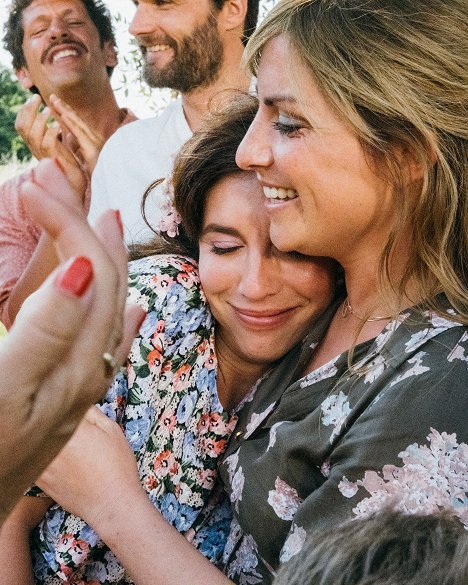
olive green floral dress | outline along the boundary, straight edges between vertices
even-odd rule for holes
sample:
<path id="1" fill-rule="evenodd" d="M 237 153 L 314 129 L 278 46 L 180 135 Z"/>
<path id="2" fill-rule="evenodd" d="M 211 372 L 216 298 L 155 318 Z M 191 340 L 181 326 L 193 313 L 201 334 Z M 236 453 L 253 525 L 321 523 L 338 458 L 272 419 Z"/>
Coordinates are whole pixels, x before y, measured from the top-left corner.
<path id="1" fill-rule="evenodd" d="M 302 373 L 327 324 L 326 316 L 301 346 L 292 351 L 258 388 L 253 398 L 240 413 L 237 427 L 222 461 L 220 473 L 234 516 L 224 555 L 218 563 L 233 581 L 242 585 L 271 582 L 278 566 L 300 550 L 308 533 L 335 525 L 351 517 L 366 515 L 389 503 L 406 512 L 429 512 L 448 507 L 468 526 L 468 328 L 433 313 L 407 309 L 375 339 L 357 346 L 352 369 L 347 368 L 348 354 L 342 354 L 304 377 Z M 216 521 L 216 506 L 205 526 L 198 530 L 200 545 Z"/>

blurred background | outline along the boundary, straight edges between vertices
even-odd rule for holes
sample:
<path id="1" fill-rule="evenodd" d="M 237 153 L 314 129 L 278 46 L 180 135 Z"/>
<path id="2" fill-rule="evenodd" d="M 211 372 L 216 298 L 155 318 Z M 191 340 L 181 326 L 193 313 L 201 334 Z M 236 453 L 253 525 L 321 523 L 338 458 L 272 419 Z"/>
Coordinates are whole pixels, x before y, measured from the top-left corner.
<path id="1" fill-rule="evenodd" d="M 149 89 L 140 79 L 138 68 L 138 60 L 139 52 L 136 46 L 132 41 L 127 29 L 133 15 L 135 8 L 132 0 L 105 0 L 114 18 L 119 54 L 119 64 L 113 75 L 112 82 L 119 105 L 128 107 L 133 110 L 138 117 L 142 118 L 154 115 L 166 105 L 172 98 L 171 92 L 167 90 Z M 20 171 L 23 166 L 27 165 L 30 158 L 29 151 L 16 134 L 14 127 L 14 121 L 19 108 L 29 96 L 28 92 L 23 91 L 17 82 L 14 73 L 11 69 L 10 55 L 3 48 L 0 42 L 0 183 Z M 274 5 L 277 0 L 260 0 L 260 20 L 265 14 Z M 5 23 L 8 12 L 9 0 L 0 0 L 0 22 Z M 3 37 L 3 27 L 0 35 Z"/>

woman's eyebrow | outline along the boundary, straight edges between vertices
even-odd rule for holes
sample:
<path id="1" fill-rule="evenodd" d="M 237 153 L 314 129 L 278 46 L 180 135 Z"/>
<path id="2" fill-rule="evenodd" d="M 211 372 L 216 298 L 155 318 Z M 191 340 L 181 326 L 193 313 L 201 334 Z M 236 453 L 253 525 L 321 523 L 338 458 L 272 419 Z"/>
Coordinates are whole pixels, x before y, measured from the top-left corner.
<path id="1" fill-rule="evenodd" d="M 267 106 L 271 106 L 276 105 L 280 103 L 297 104 L 296 98 L 289 94 L 278 94 L 276 95 L 268 96 L 263 98 L 263 103 Z"/>
<path id="2" fill-rule="evenodd" d="M 219 233 L 232 236 L 239 237 L 241 233 L 236 229 L 214 223 L 209 223 L 202 231 L 202 235 L 205 235 L 209 233 Z"/>

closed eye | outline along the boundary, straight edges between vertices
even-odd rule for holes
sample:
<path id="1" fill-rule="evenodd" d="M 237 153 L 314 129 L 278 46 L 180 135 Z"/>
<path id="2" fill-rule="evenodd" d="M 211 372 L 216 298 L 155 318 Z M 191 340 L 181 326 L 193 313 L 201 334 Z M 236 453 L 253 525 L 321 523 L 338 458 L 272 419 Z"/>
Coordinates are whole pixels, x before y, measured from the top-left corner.
<path id="1" fill-rule="evenodd" d="M 239 245 L 235 246 L 223 246 L 223 247 L 212 244 L 211 248 L 211 252 L 217 255 L 224 255 L 232 253 L 243 247 Z"/>
<path id="2" fill-rule="evenodd" d="M 37 36 L 45 32 L 46 30 L 46 28 L 44 27 L 37 29 L 32 32 L 31 35 L 32 37 Z"/>

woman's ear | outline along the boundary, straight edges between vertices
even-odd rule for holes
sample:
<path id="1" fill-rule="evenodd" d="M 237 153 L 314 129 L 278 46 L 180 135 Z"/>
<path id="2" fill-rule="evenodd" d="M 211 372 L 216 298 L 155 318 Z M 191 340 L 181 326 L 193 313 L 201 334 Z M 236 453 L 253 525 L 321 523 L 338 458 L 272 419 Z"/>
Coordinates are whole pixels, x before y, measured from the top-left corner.
<path id="1" fill-rule="evenodd" d="M 421 160 L 418 156 L 416 152 L 405 145 L 396 146 L 396 155 L 401 167 L 405 172 L 406 182 L 411 183 L 423 180 L 425 176 L 426 165 L 426 161 L 428 161 L 431 168 L 437 163 L 437 148 L 435 138 L 431 137 L 431 141 L 427 141 L 425 152 L 425 160 Z"/>

